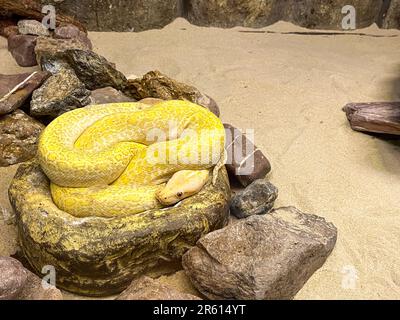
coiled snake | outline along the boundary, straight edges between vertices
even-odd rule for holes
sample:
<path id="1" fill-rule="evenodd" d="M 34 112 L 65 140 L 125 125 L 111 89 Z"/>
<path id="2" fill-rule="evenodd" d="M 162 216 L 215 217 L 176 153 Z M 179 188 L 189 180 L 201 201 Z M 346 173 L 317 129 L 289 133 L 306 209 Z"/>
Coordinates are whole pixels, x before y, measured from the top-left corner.
<path id="1" fill-rule="evenodd" d="M 139 103 L 121 103 L 90 106 L 65 113 L 49 124 L 41 134 L 38 147 L 38 157 L 42 169 L 51 181 L 50 188 L 54 203 L 62 210 L 79 217 L 94 216 L 111 217 L 119 215 L 132 214 L 173 204 L 200 191 L 209 178 L 211 168 L 217 169 L 223 156 L 225 135 L 223 125 L 217 117 L 205 108 L 186 101 L 170 100 L 150 106 Z"/>

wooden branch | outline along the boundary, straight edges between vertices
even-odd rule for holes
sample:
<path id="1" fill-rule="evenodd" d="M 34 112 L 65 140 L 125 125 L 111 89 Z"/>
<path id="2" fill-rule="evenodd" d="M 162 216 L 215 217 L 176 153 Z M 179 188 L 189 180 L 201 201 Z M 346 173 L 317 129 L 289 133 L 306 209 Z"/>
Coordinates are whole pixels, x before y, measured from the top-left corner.
<path id="1" fill-rule="evenodd" d="M 377 133 L 400 135 L 400 102 L 373 102 L 371 103 L 348 103 L 343 109 L 346 114 L 351 126 L 353 130 Z"/>
<path id="2" fill-rule="evenodd" d="M 5 11 L 12 14 L 26 18 L 29 18 L 41 21 L 45 15 L 41 12 L 42 8 L 40 1 L 36 0 L 0 0 L 0 6 L 1 10 Z M 76 26 L 83 31 L 86 32 L 86 28 L 78 21 L 72 17 L 57 13 L 56 18 L 57 25 L 62 24 L 72 24 Z"/>

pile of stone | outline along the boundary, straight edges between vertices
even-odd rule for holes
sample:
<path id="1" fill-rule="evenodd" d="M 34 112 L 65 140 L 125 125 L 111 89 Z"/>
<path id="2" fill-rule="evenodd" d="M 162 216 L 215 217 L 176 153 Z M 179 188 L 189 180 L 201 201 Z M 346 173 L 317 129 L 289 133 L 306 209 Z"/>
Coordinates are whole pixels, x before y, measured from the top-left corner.
<path id="1" fill-rule="evenodd" d="M 271 169 L 270 162 L 245 134 L 229 124 L 225 124 L 226 133 L 227 169 L 229 175 L 244 187 L 233 195 L 230 206 L 231 214 L 239 219 L 222 229 L 205 236 L 183 256 L 182 265 L 192 283 L 205 298 L 216 299 L 291 299 L 317 269 L 321 267 L 333 249 L 337 235 L 336 228 L 321 217 L 304 213 L 293 207 L 273 209 L 279 190 L 265 178 Z M 52 34 L 37 22 L 23 20 L 18 23 L 18 32 L 8 37 L 13 56 L 21 62 L 28 62 L 24 53 L 32 49 L 30 65 L 35 61 L 40 67 L 41 71 L 16 75 L 0 75 L 0 167 L 25 161 L 35 156 L 39 134 L 48 122 L 66 112 L 92 104 L 137 101 L 153 104 L 161 100 L 184 99 L 199 104 L 219 116 L 220 111 L 216 102 L 193 86 L 181 83 L 157 71 L 150 71 L 142 77 L 127 77 L 116 69 L 115 65 L 93 51 L 90 41 L 84 33 L 72 25 L 59 27 Z M 60 299 L 61 295 L 57 288 L 41 289 L 41 281 L 17 261 L 11 258 L 0 258 L 0 299 Z M 135 280 L 117 299 L 198 299 L 193 296 L 176 291 L 154 279 L 143 277 Z"/>

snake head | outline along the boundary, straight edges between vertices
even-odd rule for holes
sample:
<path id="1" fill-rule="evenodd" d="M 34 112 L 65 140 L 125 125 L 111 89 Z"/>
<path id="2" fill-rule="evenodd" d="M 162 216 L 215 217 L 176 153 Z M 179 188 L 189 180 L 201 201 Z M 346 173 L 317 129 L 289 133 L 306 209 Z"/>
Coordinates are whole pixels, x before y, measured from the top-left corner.
<path id="1" fill-rule="evenodd" d="M 167 183 L 165 187 L 156 192 L 156 196 L 159 201 L 164 205 L 171 205 L 175 204 L 180 201 L 197 193 L 201 190 L 206 183 L 209 177 L 209 170 L 183 170 L 175 173 Z"/>

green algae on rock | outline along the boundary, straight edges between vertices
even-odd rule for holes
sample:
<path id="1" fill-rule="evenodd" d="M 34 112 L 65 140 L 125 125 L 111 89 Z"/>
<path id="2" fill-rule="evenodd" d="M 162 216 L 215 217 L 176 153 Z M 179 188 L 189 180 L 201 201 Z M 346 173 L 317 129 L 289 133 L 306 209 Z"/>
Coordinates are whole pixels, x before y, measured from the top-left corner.
<path id="1" fill-rule="evenodd" d="M 215 186 L 210 182 L 197 194 L 184 200 L 177 206 L 159 210 L 152 210 L 133 215 L 114 218 L 76 218 L 69 214 L 58 209 L 52 200 L 49 189 L 49 181 L 35 159 L 21 165 L 9 188 L 9 197 L 16 214 L 16 218 L 19 231 L 19 239 L 22 250 L 35 271 L 39 274 L 45 265 L 53 265 L 56 270 L 56 283 L 58 287 L 75 293 L 92 296 L 103 296 L 118 293 L 125 289 L 135 277 L 160 266 L 165 262 L 179 262 L 183 254 L 204 235 L 214 230 L 224 227 L 228 223 L 230 191 L 226 170 L 221 168 Z"/>

